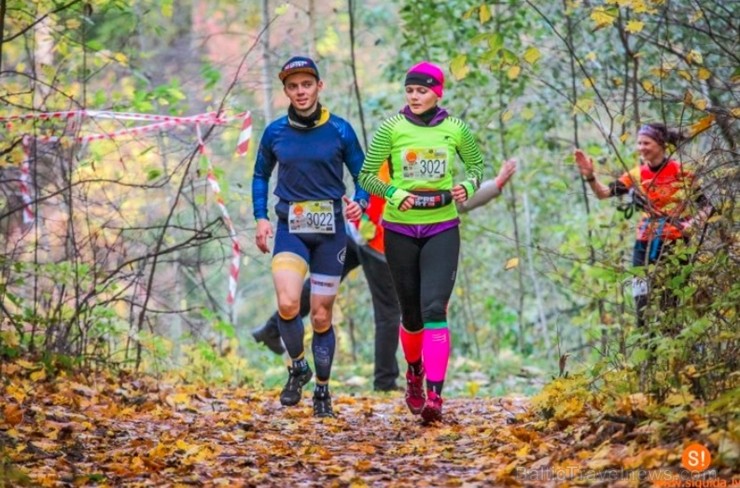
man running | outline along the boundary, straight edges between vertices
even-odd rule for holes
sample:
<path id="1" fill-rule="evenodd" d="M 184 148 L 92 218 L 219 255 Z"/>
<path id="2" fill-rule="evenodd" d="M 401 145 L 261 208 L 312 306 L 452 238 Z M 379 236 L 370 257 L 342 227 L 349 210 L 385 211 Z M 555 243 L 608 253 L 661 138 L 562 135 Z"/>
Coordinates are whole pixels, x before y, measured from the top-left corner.
<path id="1" fill-rule="evenodd" d="M 328 386 L 336 343 L 332 320 L 332 311 L 343 268 L 346 245 L 346 233 L 342 213 L 342 201 L 345 191 L 343 180 L 343 166 L 347 166 L 355 182 L 355 201 L 348 200 L 344 214 L 348 220 L 358 220 L 369 196 L 356 183 L 364 157 L 355 133 L 349 123 L 333 114 L 319 103 L 319 94 L 323 87 L 318 68 L 312 58 L 294 57 L 284 64 L 279 75 L 290 103 L 288 114 L 269 124 L 260 141 L 252 185 L 254 216 L 257 222 L 256 245 L 264 253 L 269 253 L 268 239 L 273 236 L 273 229 L 268 217 L 267 204 L 269 180 L 275 166 L 279 164 L 275 195 L 280 199 L 274 209 L 278 218 L 272 260 L 272 273 L 278 304 L 278 328 L 291 360 L 287 382 L 280 395 L 281 404 L 288 406 L 296 405 L 301 399 L 303 386 L 309 382 L 313 374 L 304 356 L 303 338 L 304 332 L 303 322 L 299 313 L 301 292 L 305 276 L 309 271 L 311 284 L 310 311 L 313 334 L 312 349 L 316 371 L 316 384 L 313 397 L 314 415 L 320 417 L 334 416 Z"/>

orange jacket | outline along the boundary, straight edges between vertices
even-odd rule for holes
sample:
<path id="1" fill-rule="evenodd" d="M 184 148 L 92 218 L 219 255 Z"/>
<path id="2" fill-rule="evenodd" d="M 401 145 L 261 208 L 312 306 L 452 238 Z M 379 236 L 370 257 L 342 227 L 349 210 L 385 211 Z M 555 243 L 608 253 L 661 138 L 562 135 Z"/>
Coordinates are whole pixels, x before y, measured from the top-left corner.
<path id="1" fill-rule="evenodd" d="M 367 240 L 367 245 L 372 249 L 383 255 L 385 251 L 384 246 L 384 230 L 382 226 L 382 216 L 386 200 L 382 197 L 371 194 L 368 202 L 368 206 L 365 212 L 367 220 L 364 218 L 355 224 L 363 237 Z M 387 160 L 381 167 L 378 176 L 384 182 L 390 181 L 389 166 Z"/>
<path id="2" fill-rule="evenodd" d="M 672 223 L 686 216 L 695 182 L 693 173 L 683 170 L 681 163 L 670 159 L 657 173 L 652 171 L 648 165 L 642 165 L 622 175 L 618 180 L 628 188 L 633 188 L 644 196 L 649 203 L 649 208 L 645 211 L 637 228 L 637 240 L 648 241 L 655 237 L 665 240 L 675 240 L 682 237 L 682 231 Z"/>

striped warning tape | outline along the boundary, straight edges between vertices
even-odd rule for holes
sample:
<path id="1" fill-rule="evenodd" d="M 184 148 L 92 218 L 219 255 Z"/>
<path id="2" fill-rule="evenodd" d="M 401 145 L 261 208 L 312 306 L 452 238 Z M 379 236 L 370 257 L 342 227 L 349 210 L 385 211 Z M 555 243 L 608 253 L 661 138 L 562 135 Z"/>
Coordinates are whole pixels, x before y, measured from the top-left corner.
<path id="1" fill-rule="evenodd" d="M 207 179 L 215 195 L 231 240 L 232 254 L 229 272 L 227 303 L 233 305 L 236 295 L 240 261 L 240 247 L 235 229 L 221 194 L 220 186 L 217 181 L 213 167 L 205 152 L 205 145 L 201 133 L 201 125 L 225 125 L 235 120 L 242 120 L 236 151 L 237 155 L 245 155 L 248 151 L 252 127 L 251 112 L 244 112 L 230 117 L 213 112 L 184 117 L 180 117 L 124 112 L 77 110 L 79 111 L 44 112 L 10 116 L 0 116 L 0 123 L 5 123 L 9 129 L 12 121 L 23 120 L 61 120 L 76 117 L 106 118 L 116 120 L 129 120 L 154 122 L 145 126 L 126 128 L 106 133 L 75 136 L 75 140 L 82 143 L 99 140 L 109 140 L 128 135 L 139 135 L 185 125 L 195 125 L 198 138 L 198 150 L 208 169 Z M 22 142 L 25 157 L 21 167 L 20 185 L 22 198 L 24 203 L 23 216 L 24 223 L 32 223 L 35 217 L 32 206 L 32 199 L 30 193 L 31 135 L 25 135 Z M 61 136 L 36 136 L 37 142 L 53 142 L 61 140 Z"/>

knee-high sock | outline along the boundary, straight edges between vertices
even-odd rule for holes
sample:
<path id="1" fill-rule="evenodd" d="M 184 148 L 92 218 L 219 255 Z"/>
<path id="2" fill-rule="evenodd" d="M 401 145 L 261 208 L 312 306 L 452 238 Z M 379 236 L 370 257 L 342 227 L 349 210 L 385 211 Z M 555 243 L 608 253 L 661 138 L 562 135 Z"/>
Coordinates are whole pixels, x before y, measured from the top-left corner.
<path id="1" fill-rule="evenodd" d="M 302 318 L 298 315 L 293 318 L 288 320 L 278 316 L 278 327 L 282 339 L 285 345 L 287 351 L 292 360 L 296 361 L 302 359 L 304 355 L 304 347 L 303 343 L 304 335 L 304 327 Z"/>
<path id="2" fill-rule="evenodd" d="M 399 336 L 406 361 L 410 364 L 418 363 L 422 359 L 423 337 L 423 329 L 418 331 L 410 332 L 404 328 L 403 323 L 399 330 Z"/>
<path id="3" fill-rule="evenodd" d="M 335 351 L 336 339 L 333 324 L 329 329 L 321 333 L 313 332 L 312 349 L 316 371 L 317 383 L 325 383 L 329 381 L 333 359 Z"/>
<path id="4" fill-rule="evenodd" d="M 426 372 L 427 382 L 428 389 L 434 389 L 437 393 L 441 393 L 442 386 L 445 379 L 451 349 L 451 345 L 449 329 L 446 322 L 434 322 L 425 324 L 423 336 L 423 360 Z"/>

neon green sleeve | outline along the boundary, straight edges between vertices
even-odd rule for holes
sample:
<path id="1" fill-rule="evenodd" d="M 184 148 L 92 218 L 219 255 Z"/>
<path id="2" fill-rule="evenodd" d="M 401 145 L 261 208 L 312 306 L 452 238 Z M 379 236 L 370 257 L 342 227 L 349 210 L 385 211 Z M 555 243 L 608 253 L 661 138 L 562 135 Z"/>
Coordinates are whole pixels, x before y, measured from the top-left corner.
<path id="1" fill-rule="evenodd" d="M 458 118 L 450 117 L 450 121 L 459 127 L 461 135 L 461 141 L 458 150 L 461 159 L 464 165 L 467 181 L 462 183 L 468 192 L 468 198 L 472 198 L 474 191 L 478 190 L 483 174 L 483 158 L 478 145 L 467 124 Z"/>
<path id="2" fill-rule="evenodd" d="M 393 128 L 403 116 L 399 114 L 388 119 L 382 123 L 374 136 L 366 153 L 365 160 L 359 175 L 359 181 L 361 185 L 365 190 L 374 195 L 385 197 L 389 189 L 390 185 L 382 181 L 378 176 L 379 171 L 384 161 L 389 158 L 392 148 L 392 136 Z"/>

